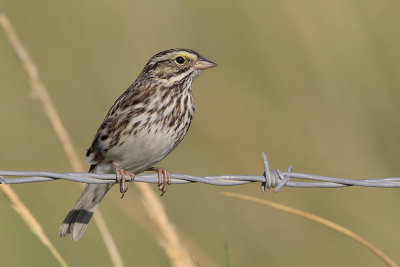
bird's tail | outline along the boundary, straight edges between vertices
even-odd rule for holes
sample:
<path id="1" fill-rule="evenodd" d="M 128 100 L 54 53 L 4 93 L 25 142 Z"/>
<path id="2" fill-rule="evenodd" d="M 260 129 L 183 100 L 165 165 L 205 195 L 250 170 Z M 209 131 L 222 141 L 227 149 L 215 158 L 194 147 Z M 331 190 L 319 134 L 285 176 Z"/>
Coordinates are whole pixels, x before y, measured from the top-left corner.
<path id="1" fill-rule="evenodd" d="M 85 188 L 71 210 L 66 217 L 62 223 L 59 232 L 59 237 L 64 237 L 69 234 L 71 234 L 71 240 L 78 241 L 84 233 L 88 225 L 88 224 L 101 201 L 110 188 L 115 184 L 111 183 L 109 184 L 86 184 Z M 97 173 L 95 170 L 93 172 Z"/>

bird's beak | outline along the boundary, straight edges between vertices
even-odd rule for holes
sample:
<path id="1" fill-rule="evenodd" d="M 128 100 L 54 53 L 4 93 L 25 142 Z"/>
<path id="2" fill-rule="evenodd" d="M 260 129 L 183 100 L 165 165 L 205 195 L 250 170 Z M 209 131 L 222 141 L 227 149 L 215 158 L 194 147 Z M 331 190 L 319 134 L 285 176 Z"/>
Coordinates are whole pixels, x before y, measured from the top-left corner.
<path id="1" fill-rule="evenodd" d="M 194 65 L 194 68 L 198 70 L 203 70 L 208 69 L 214 67 L 218 66 L 217 65 L 217 64 L 208 60 L 204 58 L 201 58 L 203 59 L 199 59 Z"/>

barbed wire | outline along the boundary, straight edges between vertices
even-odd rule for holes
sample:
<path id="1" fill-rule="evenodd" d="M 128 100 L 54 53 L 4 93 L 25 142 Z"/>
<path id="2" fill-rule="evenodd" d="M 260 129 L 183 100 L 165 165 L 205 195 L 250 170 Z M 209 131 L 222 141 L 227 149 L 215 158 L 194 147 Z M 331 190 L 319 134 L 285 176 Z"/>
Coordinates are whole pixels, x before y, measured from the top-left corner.
<path id="1" fill-rule="evenodd" d="M 284 173 L 277 169 L 270 169 L 265 151 L 262 156 L 264 167 L 264 172 L 262 176 L 250 175 L 229 175 L 207 176 L 197 176 L 182 174 L 171 174 L 171 184 L 182 184 L 198 182 L 212 185 L 225 186 L 230 186 L 246 184 L 256 182 L 261 182 L 261 191 L 265 192 L 265 189 L 275 188 L 275 192 L 279 191 L 283 186 L 306 188 L 339 188 L 349 186 L 378 187 L 385 188 L 395 188 L 400 187 L 400 177 L 365 179 L 348 179 L 317 175 L 292 172 L 292 165 Z M 16 184 L 51 181 L 61 179 L 77 182 L 94 184 L 115 183 L 115 174 L 74 173 L 61 173 L 37 171 L 8 171 L 0 170 L 0 184 Z M 158 174 L 145 174 L 135 176 L 134 181 L 137 182 L 158 183 Z M 306 182 L 291 181 L 292 178 L 310 180 L 314 180 Z M 127 175 L 125 181 L 132 181 L 131 177 Z M 5 178 L 3 177 L 20 177 L 18 178 Z"/>

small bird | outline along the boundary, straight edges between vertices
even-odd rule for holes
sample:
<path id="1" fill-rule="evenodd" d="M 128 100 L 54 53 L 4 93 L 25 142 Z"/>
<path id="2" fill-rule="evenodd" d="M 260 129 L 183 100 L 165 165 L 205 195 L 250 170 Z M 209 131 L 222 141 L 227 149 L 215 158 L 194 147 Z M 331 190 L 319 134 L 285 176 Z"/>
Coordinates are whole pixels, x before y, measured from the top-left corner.
<path id="1" fill-rule="evenodd" d="M 125 176 L 129 175 L 133 179 L 135 175 L 145 171 L 154 171 L 158 173 L 158 186 L 162 196 L 165 192 L 171 178 L 166 168 L 153 166 L 165 157 L 181 142 L 188 130 L 195 111 L 192 93 L 192 81 L 204 70 L 218 65 L 206 59 L 198 53 L 190 49 L 171 49 L 156 54 L 148 62 L 137 78 L 132 84 L 115 102 L 107 114 L 99 128 L 90 147 L 87 151 L 86 156 L 90 166 L 89 172 L 99 174 L 116 174 L 116 183 L 120 183 L 120 191 L 123 196 L 127 189 L 125 185 Z M 108 191 L 115 183 L 109 184 L 87 184 L 73 207 L 64 220 L 59 231 L 59 236 L 64 237 L 71 233 L 71 240 L 78 241 L 84 233 L 90 220 L 102 199 Z"/>

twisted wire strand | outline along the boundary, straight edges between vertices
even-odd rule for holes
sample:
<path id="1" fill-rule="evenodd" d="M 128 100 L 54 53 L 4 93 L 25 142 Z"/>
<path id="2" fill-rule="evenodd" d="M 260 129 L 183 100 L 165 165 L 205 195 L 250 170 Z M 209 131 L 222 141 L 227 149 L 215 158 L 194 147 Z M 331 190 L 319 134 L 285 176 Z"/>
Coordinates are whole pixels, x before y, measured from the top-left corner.
<path id="1" fill-rule="evenodd" d="M 212 185 L 225 186 L 241 185 L 256 182 L 261 183 L 261 189 L 263 193 L 267 189 L 275 188 L 275 192 L 279 191 L 283 186 L 305 188 L 336 188 L 350 186 L 377 187 L 386 188 L 395 188 L 400 187 L 400 177 L 379 178 L 369 179 L 348 179 L 317 175 L 292 172 L 292 167 L 291 165 L 285 173 L 277 169 L 269 169 L 268 160 L 264 151 L 262 154 L 264 168 L 264 172 L 262 176 L 250 175 L 229 175 L 207 176 L 197 176 L 182 174 L 171 174 L 171 184 L 182 184 L 198 182 Z M 4 171 L 0 170 L 0 184 L 16 184 L 51 181 L 60 179 L 84 183 L 100 184 L 103 183 L 115 183 L 115 174 L 73 173 L 61 173 L 37 171 Z M 137 182 L 158 183 L 158 178 L 157 174 L 136 175 L 133 181 Z M 308 182 L 292 181 L 289 180 L 293 178 L 308 180 L 313 180 Z M 132 181 L 131 176 L 126 176 L 126 181 Z M 18 178 L 3 178 L 5 177 L 20 177 Z"/>

